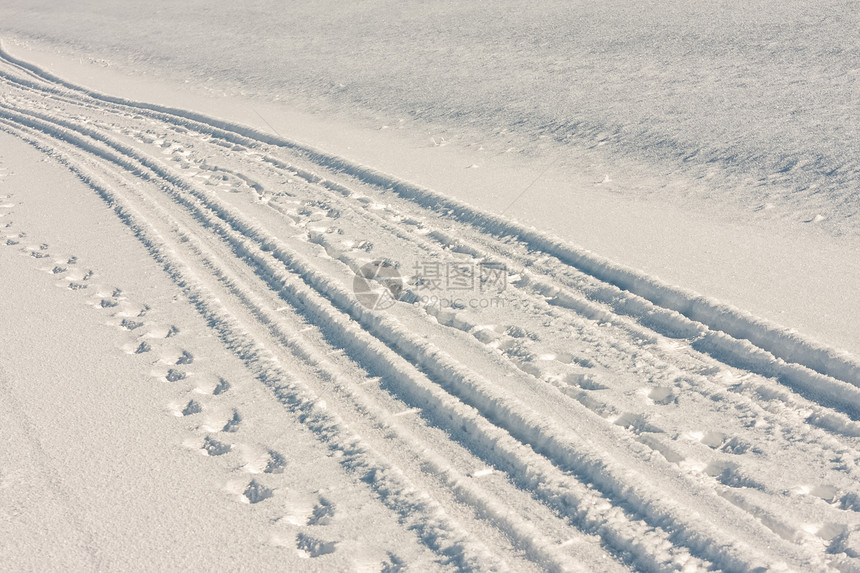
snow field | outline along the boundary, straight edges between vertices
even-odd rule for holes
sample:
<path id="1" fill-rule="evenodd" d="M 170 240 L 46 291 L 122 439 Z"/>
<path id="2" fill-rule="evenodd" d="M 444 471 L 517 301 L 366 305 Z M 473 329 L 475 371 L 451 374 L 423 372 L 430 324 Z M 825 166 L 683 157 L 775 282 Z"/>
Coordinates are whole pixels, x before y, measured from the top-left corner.
<path id="1" fill-rule="evenodd" d="M 620 267 L 547 236 L 390 176 L 284 139 L 195 114 L 93 94 L 5 58 L 1 127 L 48 153 L 77 174 L 135 236 L 221 343 L 258 382 L 360 482 L 433 554 L 438 567 L 460 569 L 655 570 L 852 569 L 856 555 L 851 543 L 856 517 L 857 361 L 771 324 Z M 419 285 L 408 285 L 403 300 L 386 311 L 365 309 L 350 290 L 356 269 L 375 260 L 504 261 L 510 279 L 503 308 L 422 308 Z M 208 377 L 185 371 L 198 361 L 195 350 L 168 347 L 151 372 L 164 383 L 194 384 L 191 398 L 172 401 L 166 409 L 180 419 L 198 417 L 205 435 L 183 443 L 214 458 L 233 453 L 232 435 L 253 421 L 235 405 L 211 406 L 208 396 L 251 391 Z M 141 335 L 124 346 L 136 355 L 152 352 L 153 341 L 173 338 L 170 326 L 147 324 L 145 308 L 103 291 L 93 306 L 113 313 L 116 328 Z M 234 497 L 261 508 L 289 495 L 263 479 L 242 477 L 225 486 Z M 293 546 L 301 557 L 336 560 L 342 543 L 303 531 L 295 534 Z M 237 442 L 251 475 L 277 474 L 283 453 Z M 315 525 L 328 519 L 331 504 L 321 497 L 310 513 L 296 508 L 283 519 Z M 39 246 L 21 247 L 10 233 L 6 245 L 39 255 Z M 69 284 L 84 284 L 86 275 L 69 274 Z"/>

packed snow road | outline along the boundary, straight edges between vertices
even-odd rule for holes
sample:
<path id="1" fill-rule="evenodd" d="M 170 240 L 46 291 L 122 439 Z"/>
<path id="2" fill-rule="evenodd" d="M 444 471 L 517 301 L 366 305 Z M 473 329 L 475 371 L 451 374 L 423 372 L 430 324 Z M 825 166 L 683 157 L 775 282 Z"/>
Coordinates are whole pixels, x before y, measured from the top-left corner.
<path id="1" fill-rule="evenodd" d="M 81 89 L 4 53 L 0 65 L 0 129 L 25 141 L 75 173 L 133 235 L 170 281 L 170 288 L 203 319 L 179 347 L 173 343 L 183 326 L 151 319 L 159 310 L 147 300 L 129 300 L 99 277 L 3 217 L 2 248 L 20 251 L 114 322 L 132 356 L 152 356 L 152 383 L 175 394 L 167 409 L 178 418 L 176 444 L 207 453 L 230 478 L 232 493 L 249 502 L 241 508 L 271 521 L 273 543 L 315 570 L 353 568 L 370 570 L 653 571 L 684 570 L 860 571 L 860 364 L 855 358 L 719 303 L 673 287 L 429 190 L 274 135 L 185 111 L 115 98 Z M 297 443 L 310 439 L 322 459 L 300 459 L 270 445 L 273 428 L 262 419 L 273 405 L 284 411 Z M 285 481 L 292 472 L 329 468 L 331 459 L 338 465 L 324 496 L 298 502 Z M 205 339 L 215 337 L 222 353 L 234 355 L 249 382 L 233 385 L 211 364 L 195 360 Z M 366 537 L 367 522 L 337 515 L 366 499 L 382 505 Z M 384 540 L 399 540 L 397 547 L 357 550 L 355 539 Z M 27 195 L 4 198 L 0 209 L 11 215 Z"/>

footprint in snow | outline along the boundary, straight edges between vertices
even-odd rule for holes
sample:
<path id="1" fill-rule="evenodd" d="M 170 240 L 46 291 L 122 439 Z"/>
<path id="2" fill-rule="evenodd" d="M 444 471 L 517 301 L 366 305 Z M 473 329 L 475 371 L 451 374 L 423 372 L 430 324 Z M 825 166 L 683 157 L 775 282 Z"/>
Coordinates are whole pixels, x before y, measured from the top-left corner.
<path id="1" fill-rule="evenodd" d="M 252 479 L 247 486 L 242 494 L 248 503 L 255 504 L 259 503 L 274 496 L 274 492 L 272 489 L 267 487 L 255 479 Z"/>
<path id="2" fill-rule="evenodd" d="M 736 437 L 730 437 L 722 432 L 714 431 L 706 431 L 704 432 L 687 432 L 683 437 L 689 440 L 698 441 L 713 449 L 736 455 L 741 455 L 750 450 L 757 454 L 759 450 L 753 447 L 748 443 Z"/>
<path id="3" fill-rule="evenodd" d="M 852 529 L 843 526 L 843 531 L 834 537 L 828 548 L 828 553 L 839 554 L 844 554 L 855 560 L 860 558 L 860 528 L 856 527 Z M 856 567 L 843 569 L 846 570 L 856 570 Z"/>
<path id="4" fill-rule="evenodd" d="M 170 368 L 165 375 L 165 379 L 169 382 L 177 382 L 182 380 L 186 378 L 186 374 L 182 371 Z"/>
<path id="5" fill-rule="evenodd" d="M 736 463 L 723 461 L 714 461 L 707 465 L 705 469 L 705 473 L 714 477 L 722 484 L 734 488 L 747 488 L 761 490 L 765 489 L 764 485 L 746 475 Z"/>
<path id="6" fill-rule="evenodd" d="M 144 326 L 143 322 L 132 320 L 127 318 L 123 318 L 120 322 L 120 327 L 127 330 L 132 331 Z"/>
<path id="7" fill-rule="evenodd" d="M 204 439 L 201 449 L 206 455 L 213 456 L 220 456 L 229 453 L 232 449 L 231 445 L 220 441 L 207 435 Z"/>
<path id="8" fill-rule="evenodd" d="M 382 565 L 380 573 L 405 573 L 408 569 L 405 560 L 392 553 L 388 552 L 388 558 Z"/>
<path id="9" fill-rule="evenodd" d="M 493 325 L 480 325 L 472 329 L 471 334 L 482 343 L 488 345 L 492 345 L 498 341 L 502 335 L 495 331 L 496 327 Z"/>
<path id="10" fill-rule="evenodd" d="M 226 379 L 222 378 L 218 378 L 218 384 L 212 390 L 212 395 L 217 396 L 225 392 L 230 389 L 230 383 Z"/>
<path id="11" fill-rule="evenodd" d="M 520 339 L 527 338 L 534 341 L 538 340 L 539 336 L 535 333 L 525 329 L 517 325 L 512 325 L 505 330 L 505 334 L 513 338 Z"/>
<path id="12" fill-rule="evenodd" d="M 191 399 L 186 405 L 181 412 L 182 416 L 188 416 L 196 414 L 202 412 L 202 407 L 198 401 Z"/>
<path id="13" fill-rule="evenodd" d="M 313 508 L 312 513 L 307 522 L 307 525 L 312 526 L 317 525 L 322 526 L 330 524 L 335 515 L 335 506 L 332 501 L 324 497 L 320 497 L 317 504 Z"/>
<path id="14" fill-rule="evenodd" d="M 334 553 L 336 549 L 336 542 L 330 541 L 324 541 L 301 531 L 296 538 L 296 545 L 299 556 L 305 558 L 317 558 L 329 554 Z"/>
<path id="15" fill-rule="evenodd" d="M 246 473 L 255 474 L 283 474 L 287 464 L 285 456 L 279 452 L 273 449 L 262 449 L 256 446 L 245 444 L 239 447 L 245 464 L 240 469 Z"/>
<path id="16" fill-rule="evenodd" d="M 119 318 L 136 319 L 143 318 L 151 308 L 146 304 L 133 303 L 125 299 L 125 297 L 112 297 L 110 298 L 118 303 L 118 308 L 114 315 Z"/>
<path id="17" fill-rule="evenodd" d="M 139 338 L 127 340 L 126 342 L 120 344 L 119 347 L 123 352 L 129 355 L 143 354 L 152 351 L 152 347 L 146 340 L 142 340 Z M 158 377 L 162 377 L 162 373 L 151 372 L 151 375 Z"/>
<path id="18" fill-rule="evenodd" d="M 654 387 L 647 391 L 647 398 L 659 405 L 668 405 L 677 403 L 678 397 L 673 388 L 665 387 Z"/>
<path id="19" fill-rule="evenodd" d="M 840 490 L 832 486 L 822 484 L 817 486 L 801 485 L 791 491 L 791 494 L 803 496 L 810 495 L 821 499 L 829 504 L 839 501 L 842 509 L 849 509 L 846 505 L 846 498 L 850 499 L 850 495 L 857 499 L 857 494 L 847 494 L 840 496 Z"/>
<path id="20" fill-rule="evenodd" d="M 748 443 L 736 437 L 732 437 L 724 442 L 720 448 L 721 451 L 736 455 L 741 455 L 746 453 L 750 450 L 755 453 L 761 453 L 758 449 L 753 447 Z"/>
<path id="21" fill-rule="evenodd" d="M 183 350 L 181 356 L 176 360 L 175 365 L 182 365 L 189 364 L 193 363 L 194 359 L 193 355 L 189 352 L 187 350 Z"/>
<path id="22" fill-rule="evenodd" d="M 242 420 L 242 416 L 239 414 L 238 410 L 234 409 L 232 417 L 226 422 L 221 431 L 229 433 L 233 433 L 237 432 Z"/>
<path id="23" fill-rule="evenodd" d="M 847 492 L 838 499 L 840 509 L 848 511 L 860 512 L 860 494 L 853 492 Z"/>
<path id="24" fill-rule="evenodd" d="M 303 492 L 287 489 L 283 494 L 280 504 L 285 510 L 284 514 L 275 521 L 293 527 L 301 528 L 310 527 L 315 531 L 320 531 L 334 519 L 336 512 L 335 504 L 330 500 L 321 496 L 317 493 Z"/>
<path id="25" fill-rule="evenodd" d="M 168 366 L 183 366 L 191 364 L 194 362 L 194 355 L 187 350 L 181 349 L 169 344 L 163 344 L 159 351 L 158 363 Z"/>
<path id="26" fill-rule="evenodd" d="M 643 414 L 629 413 L 630 412 L 619 415 L 613 422 L 614 424 L 628 429 L 632 431 L 636 434 L 647 433 L 663 433 L 663 430 L 649 422 Z"/>
<path id="27" fill-rule="evenodd" d="M 592 373 L 586 372 L 571 372 L 564 377 L 564 381 L 569 385 L 581 388 L 585 390 L 594 391 L 605 390 L 609 387 L 600 383 Z"/>
<path id="28" fill-rule="evenodd" d="M 685 457 L 680 454 L 666 444 L 661 441 L 659 437 L 653 434 L 643 434 L 637 437 L 637 440 L 661 455 L 669 462 L 677 465 L 684 461 Z"/>
<path id="29" fill-rule="evenodd" d="M 230 389 L 231 385 L 227 380 L 222 377 L 204 373 L 203 374 L 195 376 L 195 387 L 194 391 L 199 394 L 216 396 L 225 393 Z"/>
<path id="30" fill-rule="evenodd" d="M 286 458 L 278 452 L 274 450 L 268 450 L 269 459 L 263 471 L 270 474 L 279 474 L 284 472 L 286 465 Z"/>
<path id="31" fill-rule="evenodd" d="M 180 333 L 178 327 L 174 326 L 150 325 L 145 334 L 146 338 L 155 339 L 163 339 L 175 337 Z"/>

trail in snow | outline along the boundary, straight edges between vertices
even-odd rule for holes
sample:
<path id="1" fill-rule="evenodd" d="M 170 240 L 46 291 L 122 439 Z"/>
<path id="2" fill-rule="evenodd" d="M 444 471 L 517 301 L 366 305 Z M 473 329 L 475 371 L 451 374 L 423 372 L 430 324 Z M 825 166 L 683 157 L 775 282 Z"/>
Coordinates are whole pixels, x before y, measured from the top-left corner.
<path id="1" fill-rule="evenodd" d="M 212 334 L 301 426 L 336 457 L 341 470 L 358 479 L 341 487 L 363 488 L 391 512 L 389 527 L 411 529 L 442 570 L 857 570 L 860 486 L 860 365 L 856 358 L 725 305 L 673 287 L 545 235 L 380 172 L 275 136 L 189 112 L 89 92 L 2 53 L 0 127 L 64 163 L 107 204 L 205 321 Z M 288 498 L 289 511 L 273 525 L 272 539 L 304 558 L 343 560 L 349 537 L 361 524 L 341 525 L 337 540 L 322 527 L 338 521 L 339 492 L 297 499 L 278 482 L 292 470 L 283 452 L 260 437 L 241 397 L 250 387 L 205 370 L 200 351 L 182 338 L 182 325 L 148 321 L 150 309 L 95 281 L 72 256 L 60 256 L 12 225 L 5 228 L 4 246 L 29 256 L 51 279 L 79 292 L 123 334 L 129 355 L 152 354 L 154 379 L 183 389 L 165 409 L 180 419 L 199 420 L 184 444 L 215 459 L 242 451 L 244 476 L 227 485 L 232 495 L 259 509 Z M 372 308 L 355 291 L 357 275 L 380 297 L 391 284 L 360 273 L 369 266 L 396 270 L 405 280 L 390 303 Z M 394 571 L 405 558 L 394 554 L 372 566 Z M 0 215 L 15 209 L 12 202 L 0 206 Z"/>

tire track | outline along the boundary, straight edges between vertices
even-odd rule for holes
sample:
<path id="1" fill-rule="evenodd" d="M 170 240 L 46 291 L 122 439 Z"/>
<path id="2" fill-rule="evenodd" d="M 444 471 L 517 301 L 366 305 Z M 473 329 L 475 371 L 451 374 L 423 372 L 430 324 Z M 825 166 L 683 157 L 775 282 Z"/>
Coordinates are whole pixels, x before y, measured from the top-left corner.
<path id="1" fill-rule="evenodd" d="M 658 306 L 675 311 L 714 330 L 722 331 L 734 338 L 748 340 L 763 350 L 788 362 L 795 362 L 809 369 L 860 386 L 860 360 L 806 339 L 795 333 L 734 308 L 689 292 L 660 283 L 653 278 L 616 265 L 593 254 L 564 244 L 553 238 L 510 222 L 502 218 L 479 210 L 430 190 L 398 179 L 392 176 L 283 138 L 266 134 L 254 129 L 206 117 L 201 114 L 113 97 L 83 89 L 10 55 L 0 45 L 0 57 L 8 63 L 37 76 L 44 81 L 83 93 L 96 100 L 167 114 L 241 136 L 247 141 L 261 142 L 289 149 L 336 173 L 345 173 L 369 184 L 391 191 L 428 209 L 462 221 L 485 231 L 494 236 L 515 236 L 531 247 L 556 257 L 560 260 L 602 281 L 638 295 Z"/>
<path id="2" fill-rule="evenodd" d="M 625 479 L 618 477 L 630 471 L 618 468 L 609 472 L 602 454 L 587 449 L 583 454 L 574 446 L 579 440 L 560 427 L 546 426 L 535 413 L 525 413 L 517 403 L 486 393 L 492 384 L 475 374 L 467 374 L 461 366 L 451 361 L 438 349 L 423 349 L 414 341 L 405 359 L 434 366 L 437 382 L 480 412 L 489 410 L 489 422 L 472 412 L 444 413 L 438 418 L 449 419 L 470 420 L 483 437 L 480 441 L 493 444 L 495 455 L 499 453 L 500 440 L 505 438 L 493 424 L 501 424 L 502 432 L 512 432 L 514 439 L 508 438 L 508 464 L 533 488 L 545 483 L 557 484 L 541 496 L 562 512 L 572 506 L 600 507 L 605 503 L 591 495 L 585 485 L 573 483 L 559 473 L 559 469 L 570 470 L 591 484 L 600 486 L 611 502 L 638 503 L 633 518 L 652 521 L 652 526 L 620 534 L 604 527 L 618 518 L 609 513 L 592 510 L 577 518 L 588 531 L 598 532 L 606 542 L 628 554 L 650 570 L 662 567 L 659 561 L 651 561 L 661 548 L 685 562 L 691 559 L 668 540 L 668 532 L 663 534 L 664 540 L 644 541 L 654 536 L 653 526 L 666 528 L 670 532 L 695 531 L 697 536 L 712 528 L 703 522 L 697 527 L 684 526 L 683 510 L 660 501 L 659 495 L 647 494 L 643 503 L 639 497 L 624 493 L 632 483 L 647 481 L 642 478 Z M 350 295 L 328 283 L 327 279 L 308 267 L 282 242 L 260 230 L 258 225 L 243 222 L 240 214 L 192 190 L 187 190 L 220 217 L 227 220 L 237 233 L 249 235 L 259 243 L 259 248 L 268 251 L 306 283 L 327 295 L 316 295 L 306 288 L 290 292 L 290 298 L 299 297 L 305 307 L 317 305 L 316 317 L 332 325 L 341 325 L 341 321 L 334 320 L 324 301 L 314 301 L 313 297 L 327 298 L 352 318 L 365 325 L 373 335 L 404 351 L 402 344 L 413 337 L 390 321 L 382 322 L 382 317 L 366 317 L 363 309 L 350 300 Z M 350 340 L 350 345 L 357 350 L 361 362 L 381 364 L 382 372 L 397 371 L 400 378 L 409 376 L 407 364 L 396 366 L 373 336 L 354 338 L 358 332 L 345 325 L 340 327 L 336 338 Z M 728 538 L 719 543 L 694 541 L 688 536 L 687 543 L 693 543 L 693 549 L 710 555 L 711 559 L 731 560 L 751 551 L 732 551 L 734 557 L 724 548 L 733 544 Z M 134 164 L 100 149 L 68 132 L 62 132 L 63 139 L 109 159 L 137 175 L 142 174 Z M 524 460 L 525 453 L 517 439 L 528 445 L 549 444 L 537 450 L 560 467 L 556 468 L 539 459 Z M 182 182 L 152 162 L 144 159 L 144 164 L 178 187 Z M 247 256 L 252 249 L 241 239 L 233 238 L 238 256 Z M 50 131 L 49 118 L 29 119 L 20 117 L 19 121 L 32 123 Z M 559 503 L 561 490 L 579 491 L 579 497 Z M 422 393 L 418 396 L 417 403 L 433 403 L 433 394 Z M 258 268 L 267 266 L 266 260 L 258 255 L 254 261 Z M 535 476 L 534 468 L 543 466 L 548 476 Z M 200 223 L 217 228 L 218 223 L 206 219 Z M 102 141 L 109 140 L 105 136 L 85 130 Z M 74 127 L 70 122 L 60 122 L 64 130 Z M 290 282 L 291 276 L 282 276 L 277 283 Z M 716 530 L 707 537 L 723 537 Z M 614 483 L 609 482 L 608 475 L 616 474 Z"/>
<path id="3" fill-rule="evenodd" d="M 396 468 L 379 459 L 373 450 L 326 409 L 324 405 L 303 381 L 296 379 L 283 369 L 269 352 L 254 341 L 208 290 L 158 232 L 153 230 L 136 209 L 128 204 L 97 176 L 73 159 L 66 159 L 62 153 L 13 127 L 11 131 L 62 161 L 94 190 L 114 211 L 123 223 L 128 226 L 206 320 L 228 348 L 236 354 L 259 380 L 271 388 L 280 401 L 291 410 L 301 415 L 306 426 L 317 435 L 323 436 L 330 448 L 341 453 L 341 464 L 350 471 L 359 472 L 384 503 L 403 517 L 405 524 L 416 530 L 423 541 L 438 554 L 443 562 L 462 570 L 498 570 L 506 567 L 446 516 L 439 506 L 425 493 L 419 493 L 408 484 Z"/>
<path id="4" fill-rule="evenodd" d="M 93 144 L 84 141 L 71 133 L 65 132 L 62 135 L 62 139 L 66 141 L 71 141 L 82 146 L 86 147 L 90 150 L 94 149 Z M 236 254 L 240 256 L 246 256 L 251 247 L 241 242 L 236 243 Z M 279 288 L 283 289 L 282 285 L 286 282 L 293 282 L 296 280 L 289 276 L 285 276 L 275 284 L 275 288 Z M 135 167 L 127 162 L 118 158 L 117 157 L 117 162 L 127 168 L 139 175 Z M 325 306 L 321 306 L 319 314 L 321 316 L 326 320 L 332 320 Z M 402 376 L 409 376 L 408 369 L 412 368 L 407 364 L 402 364 L 399 368 L 403 369 Z M 640 543 L 639 534 L 633 534 L 628 536 L 637 541 L 631 541 L 631 543 Z M 211 221 L 207 221 L 204 223 L 208 226 L 217 227 L 218 224 Z M 626 535 L 618 535 L 619 540 L 625 539 Z M 449 414 L 445 414 L 445 418 L 454 418 L 454 416 Z M 390 371 L 391 367 L 387 365 L 382 369 Z M 350 329 L 348 326 L 344 328 L 345 332 L 349 333 Z M 302 301 L 306 304 L 309 302 L 307 298 Z M 364 343 L 359 341 L 356 345 L 360 346 Z M 599 517 L 597 523 L 600 523 L 603 519 Z M 517 444 L 513 447 L 517 448 L 522 447 Z M 475 418 L 474 413 L 468 417 Z M 647 555 L 643 554 L 644 558 L 648 559 Z M 566 508 L 570 501 L 563 506 Z M 501 514 L 501 510 L 497 510 L 497 513 Z M 525 471 L 525 463 L 523 466 L 523 471 Z M 457 481 L 456 476 L 452 481 Z M 398 375 L 402 375 L 398 369 Z M 296 294 L 291 293 L 293 297 Z M 626 542 L 621 544 L 623 545 L 627 543 Z M 99 150 L 103 152 L 105 150 Z M 530 544 L 526 542 L 527 545 Z"/>
<path id="5" fill-rule="evenodd" d="M 493 384 L 435 345 L 417 339 L 401 323 L 401 317 L 391 318 L 364 310 L 333 276 L 335 267 L 312 260 L 312 251 L 279 239 L 260 222 L 248 219 L 241 211 L 209 193 L 202 192 L 157 161 L 97 130 L 46 113 L 19 111 L 4 105 L 2 115 L 16 122 L 42 130 L 161 187 L 174 203 L 187 211 L 196 224 L 218 236 L 236 257 L 251 264 L 253 272 L 297 311 L 323 324 L 330 344 L 346 344 L 349 355 L 372 370 L 402 381 L 397 393 L 419 407 L 437 403 L 435 413 L 427 414 L 429 422 L 448 429 L 460 442 L 486 460 L 498 459 L 500 448 L 507 448 L 505 471 L 543 503 L 569 516 L 574 505 L 573 524 L 601 536 L 606 547 L 624 554 L 637 568 L 659 570 L 671 565 L 652 557 L 669 552 L 675 565 L 706 566 L 698 557 L 725 569 L 746 569 L 775 561 L 728 534 L 682 514 L 684 510 L 660 500 L 660 489 L 643 488 L 630 463 L 607 464 L 607 451 L 579 445 L 582 437 L 537 415 L 519 401 L 494 390 Z M 522 282 L 529 297 L 542 297 L 562 313 L 570 311 L 587 320 L 608 319 L 615 327 L 659 341 L 650 331 L 695 339 L 693 349 L 726 360 L 740 368 L 818 386 L 813 397 L 854 417 L 857 399 L 852 385 L 796 364 L 790 364 L 747 344 L 683 318 L 682 314 L 629 295 L 612 285 L 583 290 L 580 278 L 560 287 L 539 277 Z M 435 230 L 427 241 L 416 241 L 413 232 L 398 225 L 382 224 L 377 217 L 375 224 L 431 252 L 456 243 Z M 266 325 L 278 323 L 239 286 L 232 290 Z M 354 269 L 360 261 L 343 254 L 321 234 L 311 240 L 337 256 L 338 262 Z M 831 417 L 830 428 L 851 435 L 852 422 L 819 410 L 819 418 Z M 347 187 L 307 174 L 302 174 L 343 197 L 350 193 Z M 543 542 L 530 548 L 532 558 L 545 560 L 555 552 Z M 529 545 L 528 527 L 512 522 L 506 526 L 509 534 L 519 528 L 519 544 Z M 476 488 L 460 494 L 462 498 L 482 498 L 473 504 L 488 507 L 492 504 Z M 714 469 L 724 482 L 742 482 L 726 466 Z M 813 553 L 788 551 L 796 563 L 815 563 Z M 209 272 L 222 273 L 221 283 L 243 284 L 225 274 L 220 263 L 212 263 Z M 458 241 L 465 254 L 482 256 L 481 248 Z M 253 179 L 244 179 L 247 185 L 262 195 L 265 188 Z M 602 507 L 605 502 L 623 512 L 612 517 Z M 446 484 L 451 488 L 463 479 L 452 473 Z M 352 214 L 371 221 L 374 217 L 350 207 Z M 283 170 L 275 158 L 263 156 L 266 163 Z M 486 233 L 486 221 L 468 224 Z M 637 519 L 645 519 L 645 529 L 635 529 Z M 639 324 L 618 317 L 615 313 L 636 318 Z M 637 419 L 617 425 L 636 428 Z M 572 499 L 559 492 L 579 491 Z M 714 506 L 714 513 L 726 512 L 724 506 Z M 534 373 L 508 361 L 527 375 Z M 582 512 L 581 507 L 590 505 L 597 510 Z M 459 330 L 472 331 L 477 325 L 467 325 Z M 490 512 L 502 516 L 502 505 Z M 452 316 L 439 321 L 457 324 Z M 363 330 L 355 331 L 353 323 L 361 323 Z M 570 479 L 566 472 L 571 471 L 580 481 Z M 193 238 L 196 232 L 186 231 L 183 235 Z M 669 395 L 654 395 L 661 402 Z M 173 280 L 184 282 L 181 272 Z M 733 507 L 745 503 L 729 500 Z M 279 336 L 290 340 L 281 328 Z M 589 488 L 601 490 L 597 497 Z"/>

